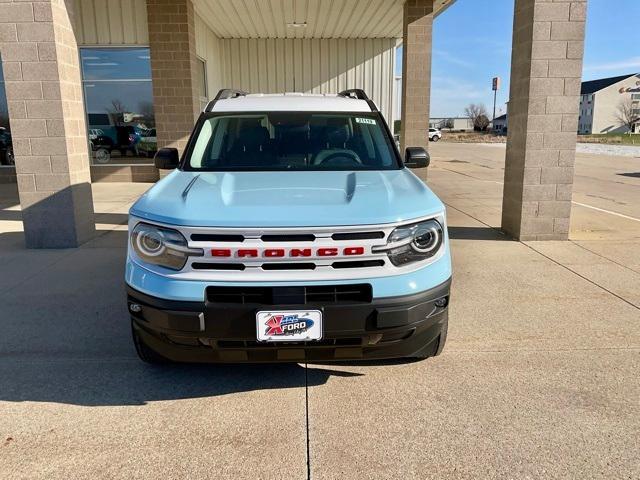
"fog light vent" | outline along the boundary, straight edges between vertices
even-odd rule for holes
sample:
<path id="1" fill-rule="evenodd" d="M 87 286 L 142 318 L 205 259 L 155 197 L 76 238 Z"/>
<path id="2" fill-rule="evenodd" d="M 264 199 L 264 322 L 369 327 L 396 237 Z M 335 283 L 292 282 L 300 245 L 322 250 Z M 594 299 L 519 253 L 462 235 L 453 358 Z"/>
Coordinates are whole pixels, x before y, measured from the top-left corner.
<path id="1" fill-rule="evenodd" d="M 143 310 L 142 309 L 141 305 L 135 303 L 131 303 L 130 305 L 129 303 L 129 308 L 130 312 L 135 313 L 139 313 Z"/>
<path id="2" fill-rule="evenodd" d="M 434 303 L 436 307 L 443 308 L 447 306 L 448 302 L 448 297 L 444 297 L 437 299 Z"/>

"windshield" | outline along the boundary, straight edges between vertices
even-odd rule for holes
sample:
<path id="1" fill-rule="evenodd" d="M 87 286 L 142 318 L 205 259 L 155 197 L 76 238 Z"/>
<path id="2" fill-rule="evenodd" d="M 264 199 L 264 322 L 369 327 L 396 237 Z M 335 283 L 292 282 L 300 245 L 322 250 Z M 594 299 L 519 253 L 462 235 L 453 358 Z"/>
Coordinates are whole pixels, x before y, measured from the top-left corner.
<path id="1" fill-rule="evenodd" d="M 355 114 L 303 112 L 272 112 L 268 113 L 229 113 L 215 114 L 204 119 L 198 131 L 184 166 L 185 170 L 227 171 L 232 170 L 263 170 L 274 171 L 297 170 L 376 170 L 401 168 L 380 115 L 376 113 L 361 113 Z"/>

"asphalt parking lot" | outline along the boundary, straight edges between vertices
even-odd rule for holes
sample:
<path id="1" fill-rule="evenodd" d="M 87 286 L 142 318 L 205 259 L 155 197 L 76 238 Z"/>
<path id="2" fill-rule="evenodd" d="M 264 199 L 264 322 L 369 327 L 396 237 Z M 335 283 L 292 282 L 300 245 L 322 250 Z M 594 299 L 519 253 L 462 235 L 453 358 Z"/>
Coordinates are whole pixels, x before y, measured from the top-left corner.
<path id="1" fill-rule="evenodd" d="M 637 441 L 640 431 L 640 158 L 577 155 L 571 242 L 521 242 L 508 240 L 494 228 L 499 225 L 504 151 L 501 147 L 439 143 L 433 146 L 428 182 L 447 204 L 455 272 L 447 347 L 440 357 L 421 362 L 383 362 L 360 364 L 148 367 L 137 360 L 131 342 L 122 284 L 127 206 L 149 185 L 133 184 L 94 184 L 94 197 L 100 236 L 76 250 L 24 250 L 19 211 L 13 188 L 0 185 L 0 471 L 5 479 L 259 478 L 272 479 L 395 478 L 640 478 Z"/>

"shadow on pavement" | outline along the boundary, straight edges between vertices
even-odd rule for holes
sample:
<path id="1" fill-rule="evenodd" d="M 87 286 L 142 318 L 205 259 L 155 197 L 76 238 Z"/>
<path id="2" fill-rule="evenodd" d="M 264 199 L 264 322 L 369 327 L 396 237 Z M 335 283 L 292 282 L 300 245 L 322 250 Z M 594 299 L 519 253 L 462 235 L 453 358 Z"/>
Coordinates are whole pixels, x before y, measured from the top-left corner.
<path id="1" fill-rule="evenodd" d="M 358 374 L 319 368 L 311 375 L 299 364 L 226 365 L 173 365 L 162 367 L 148 366 L 137 359 L 130 336 L 130 322 L 127 310 L 124 286 L 124 266 L 126 251 L 126 231 L 109 231 L 79 248 L 59 250 L 30 250 L 20 247 L 11 254 L 15 261 L 0 263 L 0 280 L 11 279 L 0 294 L 0 402 L 50 402 L 87 406 L 143 405 L 153 401 L 222 396 L 233 393 L 285 388 L 305 388 L 307 380 L 313 385 L 324 384 L 330 376 L 354 376 Z M 1 241 L 16 241 L 22 237 L 21 233 L 0 234 Z"/>
<path id="2" fill-rule="evenodd" d="M 147 402 L 212 397 L 242 392 L 288 388 L 304 388 L 309 380 L 311 386 L 322 385 L 332 376 L 350 377 L 362 375 L 357 373 L 311 368 L 306 373 L 304 365 L 291 364 L 235 365 L 174 365 L 159 367 L 145 365 L 136 359 L 106 359 L 102 361 L 98 358 L 81 359 L 49 359 L 40 357 L 36 362 L 16 358 L 12 361 L 0 360 L 0 401 L 19 402 L 50 402 L 86 406 L 114 406 L 143 405 Z"/>
<path id="3" fill-rule="evenodd" d="M 450 239 L 463 240 L 479 240 L 508 241 L 512 240 L 511 238 L 500 231 L 496 229 L 488 227 L 463 227 L 449 226 L 448 231 Z"/>
<path id="4" fill-rule="evenodd" d="M 96 223 L 104 224 L 117 225 L 123 225 L 127 224 L 128 220 L 128 214 L 122 213 L 112 213 L 94 213 L 94 219 Z"/>
<path id="5" fill-rule="evenodd" d="M 640 178 L 640 172 L 628 172 L 626 173 L 619 173 L 616 175 L 622 176 L 634 178 Z"/>
<path id="6" fill-rule="evenodd" d="M 11 210 L 3 208 L 0 208 L 0 221 L 22 221 L 22 216 L 21 211 L 17 210 Z"/>

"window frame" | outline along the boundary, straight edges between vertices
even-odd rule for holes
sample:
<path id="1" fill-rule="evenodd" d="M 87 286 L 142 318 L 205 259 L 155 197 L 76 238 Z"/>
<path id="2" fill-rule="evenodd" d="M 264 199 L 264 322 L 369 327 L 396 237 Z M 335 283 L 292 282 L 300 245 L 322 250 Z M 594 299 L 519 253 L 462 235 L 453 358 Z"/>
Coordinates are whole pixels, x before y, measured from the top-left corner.
<path id="1" fill-rule="evenodd" d="M 204 96 L 199 96 L 199 99 L 201 110 L 205 110 L 204 109 L 208 103 L 209 99 L 208 82 L 207 61 L 198 55 L 195 56 L 197 60 L 202 63 L 203 67 L 203 72 L 204 92 Z"/>
<path id="2" fill-rule="evenodd" d="M 102 164 L 94 161 L 89 134 L 90 129 L 89 114 L 87 107 L 87 83 L 119 83 L 124 82 L 128 83 L 139 82 L 149 82 L 151 89 L 153 102 L 153 78 L 151 67 L 149 68 L 150 74 L 149 78 L 131 78 L 103 79 L 91 80 L 85 79 L 85 74 L 82 55 L 83 50 L 125 50 L 146 49 L 151 57 L 150 45 L 146 44 L 123 44 L 115 45 L 93 44 L 78 45 L 78 60 L 80 69 L 83 107 L 84 111 L 87 142 L 89 153 L 89 161 L 90 167 L 136 166 L 146 166 L 153 165 L 153 158 L 146 162 L 128 162 L 123 159 L 123 161 Z M 154 110 L 154 121 L 155 119 L 155 108 Z M 149 65 L 152 59 L 149 58 Z"/>

